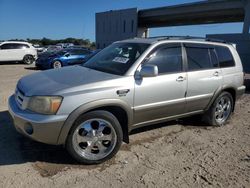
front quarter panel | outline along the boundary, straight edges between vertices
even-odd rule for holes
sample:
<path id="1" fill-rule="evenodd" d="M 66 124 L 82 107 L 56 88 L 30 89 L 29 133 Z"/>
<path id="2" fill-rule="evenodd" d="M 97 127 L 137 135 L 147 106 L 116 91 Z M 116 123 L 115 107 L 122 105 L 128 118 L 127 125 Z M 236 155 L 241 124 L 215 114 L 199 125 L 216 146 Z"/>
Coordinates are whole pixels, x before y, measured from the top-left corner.
<path id="1" fill-rule="evenodd" d="M 57 114 L 69 114 L 68 118 L 64 124 L 58 139 L 58 144 L 64 144 L 67 137 L 69 131 L 71 127 L 75 121 L 80 115 L 92 110 L 102 107 L 111 106 L 117 106 L 122 108 L 126 111 L 129 118 L 128 124 L 131 124 L 133 117 L 133 111 L 132 111 L 134 91 L 134 77 L 130 76 L 131 77 L 123 77 L 118 79 L 101 82 L 102 83 L 98 82 L 93 85 L 89 86 L 82 86 L 82 91 L 78 88 L 71 88 L 71 90 L 64 94 L 60 94 L 64 97 L 63 102 Z M 129 92 L 126 95 L 120 96 L 117 93 L 118 90 L 123 90 L 128 88 Z"/>
<path id="2" fill-rule="evenodd" d="M 103 99 L 105 100 L 101 100 L 95 101 L 82 105 L 75 110 L 69 115 L 62 128 L 59 136 L 57 144 L 60 145 L 65 144 L 67 137 L 71 128 L 78 117 L 83 114 L 89 111 L 99 108 L 109 106 L 115 106 L 123 108 L 127 113 L 128 117 L 128 125 L 130 125 L 132 123 L 133 119 L 133 112 L 130 106 L 125 102 L 121 100 L 117 99 Z"/>

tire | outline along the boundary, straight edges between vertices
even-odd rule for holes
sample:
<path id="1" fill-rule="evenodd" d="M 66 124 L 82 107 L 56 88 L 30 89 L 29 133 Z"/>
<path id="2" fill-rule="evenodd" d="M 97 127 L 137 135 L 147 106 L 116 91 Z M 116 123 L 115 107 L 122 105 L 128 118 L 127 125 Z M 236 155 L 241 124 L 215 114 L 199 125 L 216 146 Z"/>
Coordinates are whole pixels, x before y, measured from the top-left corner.
<path id="1" fill-rule="evenodd" d="M 53 69 L 57 69 L 63 67 L 62 63 L 58 60 L 57 60 L 52 63 L 52 67 Z"/>
<path id="2" fill-rule="evenodd" d="M 98 164 L 110 159 L 117 153 L 120 148 L 122 141 L 123 136 L 122 129 L 119 122 L 115 116 L 109 112 L 100 110 L 94 111 L 81 115 L 76 121 L 72 127 L 67 138 L 66 143 L 66 148 L 73 158 L 79 162 L 85 164 Z"/>
<path id="3" fill-rule="evenodd" d="M 234 104 L 234 101 L 232 95 L 228 92 L 222 92 L 216 99 L 211 106 L 204 116 L 204 120 L 210 125 L 215 126 L 223 126 L 226 124 L 230 117 L 231 116 Z M 223 100 L 224 98 L 224 102 L 223 104 Z"/>
<path id="4" fill-rule="evenodd" d="M 33 63 L 35 60 L 33 56 L 31 55 L 25 55 L 23 59 L 23 63 L 29 65 L 33 64 Z"/>

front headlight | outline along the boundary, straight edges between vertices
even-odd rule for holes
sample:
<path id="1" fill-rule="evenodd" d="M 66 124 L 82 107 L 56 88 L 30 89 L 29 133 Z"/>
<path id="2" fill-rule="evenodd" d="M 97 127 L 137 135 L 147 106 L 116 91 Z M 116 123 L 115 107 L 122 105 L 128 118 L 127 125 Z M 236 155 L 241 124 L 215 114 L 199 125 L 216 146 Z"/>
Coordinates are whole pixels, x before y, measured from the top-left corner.
<path id="1" fill-rule="evenodd" d="M 30 98 L 28 104 L 27 109 L 34 112 L 41 114 L 56 114 L 62 102 L 62 99 L 64 99 L 60 96 L 34 96 Z"/>

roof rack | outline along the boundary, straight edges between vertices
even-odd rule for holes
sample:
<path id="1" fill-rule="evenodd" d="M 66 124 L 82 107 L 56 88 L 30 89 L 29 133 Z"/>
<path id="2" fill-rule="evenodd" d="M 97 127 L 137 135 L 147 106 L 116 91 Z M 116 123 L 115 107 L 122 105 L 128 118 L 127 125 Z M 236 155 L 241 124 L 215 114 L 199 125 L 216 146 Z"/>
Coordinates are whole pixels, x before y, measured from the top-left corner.
<path id="1" fill-rule="evenodd" d="M 207 41 L 212 42 L 227 43 L 226 41 L 218 39 L 210 38 L 202 37 L 198 37 L 192 36 L 186 35 L 188 36 L 162 36 L 152 37 L 148 37 L 148 39 L 158 39 L 158 41 L 164 40 L 183 39 L 195 39 Z"/>

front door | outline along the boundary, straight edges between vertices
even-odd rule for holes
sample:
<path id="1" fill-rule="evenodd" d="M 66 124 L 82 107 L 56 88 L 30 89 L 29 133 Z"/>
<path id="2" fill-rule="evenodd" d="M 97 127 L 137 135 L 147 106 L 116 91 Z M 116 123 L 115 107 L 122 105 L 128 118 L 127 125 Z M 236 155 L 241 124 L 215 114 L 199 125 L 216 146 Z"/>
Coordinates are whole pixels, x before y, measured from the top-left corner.
<path id="1" fill-rule="evenodd" d="M 183 70 L 183 66 L 182 49 L 180 44 L 169 44 L 159 47 L 150 54 L 147 59 L 143 64 L 152 64 L 157 66 L 158 68 L 159 75 L 155 77 L 150 77 L 136 78 L 135 85 L 134 108 L 134 123 L 136 126 L 141 124 L 164 120 L 168 117 L 174 116 L 185 113 L 185 94 L 187 86 L 186 74 Z"/>

